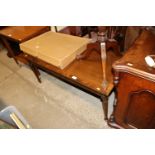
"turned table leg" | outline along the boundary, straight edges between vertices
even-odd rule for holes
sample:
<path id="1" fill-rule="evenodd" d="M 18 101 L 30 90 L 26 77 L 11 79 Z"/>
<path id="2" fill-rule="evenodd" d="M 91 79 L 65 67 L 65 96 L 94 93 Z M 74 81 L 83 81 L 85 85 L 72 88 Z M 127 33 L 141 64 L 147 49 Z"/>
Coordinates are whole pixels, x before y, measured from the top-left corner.
<path id="1" fill-rule="evenodd" d="M 117 101 L 116 97 L 115 97 L 113 105 L 113 111 L 109 119 L 108 120 L 108 124 L 109 126 L 117 129 L 121 129 L 122 127 L 118 125 L 115 121 L 115 116 L 114 115 Z"/>
<path id="2" fill-rule="evenodd" d="M 112 114 L 111 114 L 109 119 L 108 120 L 108 125 L 111 126 L 115 126 L 112 124 L 115 124 L 114 111 L 115 111 L 116 103 L 116 96 L 113 103 L 113 110 Z"/>
<path id="3" fill-rule="evenodd" d="M 104 113 L 104 119 L 107 120 L 108 120 L 108 96 L 102 95 L 101 97 L 102 105 Z"/>

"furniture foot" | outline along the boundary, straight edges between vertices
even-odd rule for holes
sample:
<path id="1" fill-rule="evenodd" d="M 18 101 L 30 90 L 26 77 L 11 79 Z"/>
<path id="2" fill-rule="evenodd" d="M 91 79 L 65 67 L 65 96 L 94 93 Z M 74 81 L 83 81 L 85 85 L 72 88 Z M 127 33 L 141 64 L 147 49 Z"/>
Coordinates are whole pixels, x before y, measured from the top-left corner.
<path id="1" fill-rule="evenodd" d="M 123 128 L 122 127 L 118 125 L 115 121 L 114 113 L 113 112 L 108 120 L 108 125 L 113 128 L 119 129 Z"/>
<path id="2" fill-rule="evenodd" d="M 29 65 L 30 67 L 34 73 L 39 83 L 41 83 L 41 78 L 39 77 L 40 75 L 40 73 L 37 67 L 30 61 L 29 60 Z"/>
<path id="3" fill-rule="evenodd" d="M 114 53 L 118 56 L 122 56 L 122 54 L 121 54 L 119 45 L 117 41 L 114 41 L 109 39 L 109 40 L 106 41 L 106 49 L 107 51 L 111 49 L 112 49 Z"/>
<path id="4" fill-rule="evenodd" d="M 108 120 L 108 125 L 111 127 L 118 129 L 122 128 L 122 127 L 118 125 L 115 121 L 114 110 L 115 112 L 116 102 L 117 102 L 116 95 L 113 103 L 113 111 L 109 119 Z"/>
<path id="5" fill-rule="evenodd" d="M 123 127 L 119 126 L 115 121 L 111 120 L 111 117 L 108 121 L 108 125 L 113 128 L 119 129 L 123 129 Z"/>
<path id="6" fill-rule="evenodd" d="M 108 120 L 108 96 L 102 95 L 101 97 L 102 105 L 104 113 L 104 119 L 107 120 Z"/>
<path id="7" fill-rule="evenodd" d="M 87 50 L 81 54 L 77 56 L 77 59 L 87 59 L 93 50 L 94 51 L 95 51 L 99 53 L 101 52 L 101 47 L 100 42 L 96 42 L 94 43 L 89 43 L 87 46 Z M 106 43 L 106 51 L 110 50 L 111 49 L 112 49 L 114 53 L 118 56 L 122 56 L 121 51 L 120 53 L 120 48 L 117 42 L 115 41 L 110 41 L 108 40 L 104 43 Z"/>
<path id="8" fill-rule="evenodd" d="M 94 51 L 101 53 L 100 52 L 100 43 L 98 42 L 94 42 L 96 43 L 89 43 L 87 46 L 87 50 L 85 51 L 81 54 L 77 56 L 77 59 L 87 59 L 93 50 Z"/>

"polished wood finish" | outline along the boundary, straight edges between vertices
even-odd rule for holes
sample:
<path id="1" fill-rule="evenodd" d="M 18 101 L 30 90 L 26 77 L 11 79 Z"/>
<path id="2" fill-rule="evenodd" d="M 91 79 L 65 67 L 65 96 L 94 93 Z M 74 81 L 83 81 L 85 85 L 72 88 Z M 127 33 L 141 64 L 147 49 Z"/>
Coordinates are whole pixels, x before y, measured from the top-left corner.
<path id="1" fill-rule="evenodd" d="M 18 42 L 20 43 L 30 39 L 40 34 L 49 30 L 50 30 L 50 27 L 48 26 L 9 26 L 1 30 L 0 31 L 0 35 L 5 37 L 13 41 Z"/>
<path id="2" fill-rule="evenodd" d="M 96 26 L 92 27 L 88 26 L 88 33 L 90 38 L 92 37 L 91 33 L 92 31 L 98 34 L 98 36 L 104 32 L 105 35 L 107 35 L 107 38 L 110 39 L 115 39 L 113 40 L 117 41 L 118 51 L 123 52 L 124 50 L 124 46 L 126 35 L 127 26 Z"/>
<path id="3" fill-rule="evenodd" d="M 0 30 L 0 37 L 2 40 L 4 45 L 7 49 L 8 51 L 8 55 L 9 57 L 13 57 L 21 53 L 20 49 L 19 48 L 19 43 L 21 43 L 30 39 L 41 34 L 50 30 L 50 27 L 48 26 L 9 26 L 7 27 L 6 27 Z"/>
<path id="4" fill-rule="evenodd" d="M 155 128 L 155 69 L 148 67 L 144 59 L 146 55 L 155 54 L 155 33 L 150 31 L 144 30 L 140 36 L 121 59 L 117 61 L 113 64 L 114 72 L 114 82 L 117 90 L 116 99 L 114 105 L 114 110 L 108 122 L 110 126 L 117 128 Z"/>
<path id="5" fill-rule="evenodd" d="M 50 71 L 52 71 L 73 81 L 76 81 L 76 83 L 80 83 L 83 85 L 84 85 L 90 89 L 97 92 L 99 94 L 103 94 L 108 96 L 113 88 L 113 78 L 111 70 L 112 63 L 120 58 L 121 57 L 116 56 L 112 51 L 109 51 L 107 54 L 107 72 L 106 74 L 109 85 L 105 92 L 103 92 L 102 87 L 103 76 L 102 71 L 102 66 L 100 54 L 99 54 L 96 52 L 92 52 L 87 59 L 74 60 L 74 61 L 65 68 L 63 70 L 56 67 L 41 60 L 37 58 L 35 58 L 27 54 L 23 54 L 26 59 L 31 61 L 38 66 L 42 68 L 44 68 Z M 72 79 L 72 76 L 76 76 L 77 78 L 77 80 Z"/>
<path id="6" fill-rule="evenodd" d="M 94 52 L 90 53 L 88 57 L 86 59 L 73 61 L 69 66 L 62 70 L 34 57 L 31 56 L 24 53 L 18 49 L 19 43 L 23 42 L 39 34 L 49 30 L 49 29 L 45 27 L 44 31 L 40 31 L 36 34 L 32 36 L 33 35 L 29 35 L 29 32 L 25 34 L 25 33 L 18 35 L 20 34 L 14 32 L 13 35 L 8 35 L 10 31 L 6 31 L 2 33 L 0 32 L 0 36 L 6 41 L 4 41 L 7 48 L 11 56 L 16 60 L 18 60 L 28 64 L 34 73 L 40 83 L 41 81 L 40 74 L 38 68 L 39 68 L 67 82 L 72 85 L 82 89 L 87 92 L 99 97 L 101 97 L 100 98 L 102 102 L 104 112 L 105 120 L 107 120 L 108 110 L 108 96 L 111 92 L 114 86 L 113 81 L 111 69 L 112 63 L 117 59 L 121 58 L 112 51 L 108 51 L 107 56 L 107 60 L 106 64 L 107 68 L 106 70 L 107 80 L 108 82 L 107 89 L 103 90 L 102 84 L 103 80 L 103 73 L 101 59 L 100 53 Z M 16 45 L 15 47 L 15 51 L 11 44 Z M 77 77 L 77 79 L 73 79 L 73 77 Z M 28 34 L 29 38 L 25 36 L 27 36 Z"/>
<path id="7" fill-rule="evenodd" d="M 89 56 L 82 60 L 83 59 L 78 59 L 74 61 L 64 69 L 62 70 L 46 62 L 34 57 L 27 54 L 22 55 L 20 58 L 23 57 L 27 60 L 30 67 L 34 73 L 40 83 L 41 79 L 38 73 L 39 71 L 36 69 L 39 68 L 71 84 L 88 92 L 94 95 L 97 95 L 101 99 L 103 107 L 105 120 L 107 120 L 108 112 L 108 96 L 112 90 L 114 86 L 113 84 L 113 80 L 111 70 L 112 63 L 119 58 L 120 58 L 120 55 L 115 55 L 114 51 L 111 51 L 108 47 L 107 61 L 105 61 L 106 65 L 106 70 L 107 71 L 103 70 L 102 65 L 100 47 L 98 53 L 96 52 L 90 52 Z M 89 44 L 87 49 L 84 53 L 88 53 L 89 49 L 94 50 L 92 46 L 94 44 Z M 104 82 L 104 76 L 102 75 L 106 75 L 106 83 L 105 87 L 103 86 Z M 63 34 L 66 31 L 62 31 Z M 75 35 L 72 32 L 71 35 Z"/>
<path id="8" fill-rule="evenodd" d="M 6 28 L 6 26 L 0 26 L 0 30 L 4 28 Z"/>
<path id="9" fill-rule="evenodd" d="M 39 59 L 38 59 L 26 54 L 22 54 L 18 56 L 17 57 L 18 60 L 22 58 L 26 59 L 30 65 L 31 68 L 37 77 L 39 82 L 41 82 L 37 72 L 36 73 L 36 68 L 39 68 L 69 83 L 88 92 L 101 98 L 103 105 L 105 120 L 107 120 L 108 102 L 108 96 L 112 90 L 114 86 L 113 83 L 113 79 L 111 69 L 112 64 L 114 61 L 119 59 L 121 57 L 116 56 L 111 50 L 107 54 L 107 68 L 106 72 L 108 83 L 108 85 L 106 91 L 103 91 L 102 86 L 103 79 L 102 75 L 102 66 L 100 54 L 96 52 L 92 52 L 87 59 L 74 60 L 73 62 L 64 69 L 62 70 L 58 68 Z M 74 77 L 78 78 L 76 79 L 72 78 Z"/>
<path id="10" fill-rule="evenodd" d="M 90 54 L 90 53 L 95 51 L 99 53 L 100 55 L 101 53 L 101 43 L 97 41 L 98 42 L 93 43 L 89 43 L 87 46 L 87 50 L 83 53 L 77 57 L 79 58 L 77 59 L 86 59 Z M 115 54 L 116 55 L 119 57 L 120 57 L 122 56 L 119 50 L 119 46 L 118 46 L 117 42 L 113 41 L 108 41 L 108 40 L 104 43 L 106 43 L 106 49 L 107 53 L 109 51 L 113 51 Z"/>

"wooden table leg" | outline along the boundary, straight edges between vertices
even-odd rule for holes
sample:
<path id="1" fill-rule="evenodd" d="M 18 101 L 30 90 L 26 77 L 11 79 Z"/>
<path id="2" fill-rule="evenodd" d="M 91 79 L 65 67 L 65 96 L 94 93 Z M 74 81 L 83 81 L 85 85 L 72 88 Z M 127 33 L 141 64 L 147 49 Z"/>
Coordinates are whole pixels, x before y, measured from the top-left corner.
<path id="1" fill-rule="evenodd" d="M 0 47 L 0 51 L 2 51 L 4 46 L 3 44 L 4 44 L 1 39 L 0 37 L 0 44 L 2 44 L 2 47 Z"/>
<path id="2" fill-rule="evenodd" d="M 101 97 L 102 105 L 104 113 L 104 119 L 107 120 L 108 120 L 108 96 L 102 95 Z"/>
<path id="3" fill-rule="evenodd" d="M 19 64 L 15 56 L 14 52 L 11 47 L 8 41 L 6 41 L 8 40 L 2 37 L 1 39 L 4 45 L 7 49 L 9 54 L 15 61 L 18 65 L 19 65 Z"/>
<path id="4" fill-rule="evenodd" d="M 113 110 L 112 115 L 111 113 L 109 120 L 108 118 L 108 123 L 111 127 L 112 125 L 110 124 L 116 124 L 114 123 L 115 121 L 114 115 L 114 111 L 116 104 L 116 96 L 113 103 Z"/>
<path id="5" fill-rule="evenodd" d="M 122 127 L 118 125 L 115 121 L 115 116 L 114 116 L 116 104 L 117 100 L 116 97 L 115 97 L 113 105 L 113 110 L 112 114 L 111 114 L 109 119 L 108 120 L 108 125 L 111 127 L 118 129 L 122 128 Z"/>
<path id="6" fill-rule="evenodd" d="M 39 83 L 41 83 L 40 73 L 37 67 L 30 61 L 28 61 L 30 67 L 34 73 Z"/>

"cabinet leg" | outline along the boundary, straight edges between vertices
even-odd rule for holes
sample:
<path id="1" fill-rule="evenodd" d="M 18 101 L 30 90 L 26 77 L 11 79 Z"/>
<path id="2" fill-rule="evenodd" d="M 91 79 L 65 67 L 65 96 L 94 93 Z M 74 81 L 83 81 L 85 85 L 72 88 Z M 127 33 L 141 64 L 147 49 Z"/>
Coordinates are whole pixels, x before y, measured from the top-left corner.
<path id="1" fill-rule="evenodd" d="M 107 120 L 108 120 L 108 96 L 102 95 L 104 96 L 101 96 L 102 105 L 104 113 L 104 119 Z"/>

